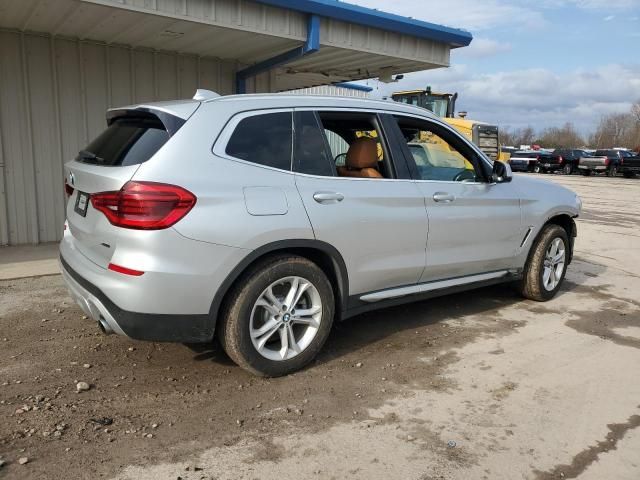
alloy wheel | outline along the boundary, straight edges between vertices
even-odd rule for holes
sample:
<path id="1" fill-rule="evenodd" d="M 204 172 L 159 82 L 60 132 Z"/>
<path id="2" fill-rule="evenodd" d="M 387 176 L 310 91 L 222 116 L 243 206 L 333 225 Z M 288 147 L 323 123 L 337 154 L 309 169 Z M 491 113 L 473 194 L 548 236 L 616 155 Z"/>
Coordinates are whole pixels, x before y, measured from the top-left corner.
<path id="1" fill-rule="evenodd" d="M 543 283 L 544 287 L 547 291 L 551 291 L 555 289 L 562 278 L 565 266 L 566 254 L 565 244 L 561 238 L 556 237 L 549 246 L 546 252 L 544 260 L 543 277 Z"/>
<path id="2" fill-rule="evenodd" d="M 258 298 L 253 307 L 250 320 L 250 336 L 254 347 L 260 355 L 270 360 L 277 361 L 289 360 L 303 352 L 312 342 L 318 332 L 322 318 L 322 300 L 317 288 L 309 281 L 301 277 L 292 276 L 279 279 L 267 287 Z"/>

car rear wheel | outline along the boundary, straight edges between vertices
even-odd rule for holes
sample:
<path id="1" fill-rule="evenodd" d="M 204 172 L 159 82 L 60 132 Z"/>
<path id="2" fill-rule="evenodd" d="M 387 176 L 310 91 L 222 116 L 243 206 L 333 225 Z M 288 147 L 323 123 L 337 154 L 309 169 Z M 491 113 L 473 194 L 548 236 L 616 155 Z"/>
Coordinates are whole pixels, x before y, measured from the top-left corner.
<path id="1" fill-rule="evenodd" d="M 563 281 L 565 276 L 570 252 L 567 232 L 561 226 L 550 224 L 544 227 L 531 249 L 522 280 L 519 285 L 522 295 L 529 299 L 542 302 L 549 300 L 555 296 Z"/>
<path id="2" fill-rule="evenodd" d="M 564 165 L 563 169 L 563 173 L 566 175 L 571 175 L 573 172 L 573 166 L 570 164 L 568 163 Z"/>
<path id="3" fill-rule="evenodd" d="M 328 337 L 334 317 L 334 298 L 331 286 L 324 272 L 312 262 L 302 257 L 286 255 L 274 257 L 258 265 L 242 277 L 230 294 L 219 326 L 218 337 L 224 349 L 231 359 L 241 367 L 257 375 L 274 377 L 288 374 L 302 368 L 316 356 Z"/>

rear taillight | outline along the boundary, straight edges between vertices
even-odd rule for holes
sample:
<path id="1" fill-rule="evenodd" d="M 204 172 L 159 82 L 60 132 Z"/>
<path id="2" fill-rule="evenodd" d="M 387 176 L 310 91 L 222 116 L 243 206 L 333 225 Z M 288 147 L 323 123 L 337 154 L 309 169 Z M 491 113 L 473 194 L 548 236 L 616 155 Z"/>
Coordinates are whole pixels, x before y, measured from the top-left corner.
<path id="1" fill-rule="evenodd" d="M 74 191 L 74 187 L 73 187 L 66 182 L 66 180 L 65 179 L 64 185 L 66 197 L 68 198 L 72 196 Z"/>
<path id="2" fill-rule="evenodd" d="M 604 157 L 604 161 L 605 165 L 607 165 L 608 166 L 610 162 L 610 159 L 608 157 Z"/>
<path id="3" fill-rule="evenodd" d="M 564 161 L 564 158 L 560 155 L 559 157 L 558 155 L 558 161 L 561 165 Z"/>
<path id="4" fill-rule="evenodd" d="M 96 193 L 91 195 L 91 203 L 93 207 L 104 214 L 111 224 L 119 227 L 144 230 L 155 230 L 168 228 L 178 222 L 192 209 L 196 202 L 196 197 L 190 192 L 178 186 L 151 182 L 140 182 L 130 181 L 125 184 L 120 191 Z"/>

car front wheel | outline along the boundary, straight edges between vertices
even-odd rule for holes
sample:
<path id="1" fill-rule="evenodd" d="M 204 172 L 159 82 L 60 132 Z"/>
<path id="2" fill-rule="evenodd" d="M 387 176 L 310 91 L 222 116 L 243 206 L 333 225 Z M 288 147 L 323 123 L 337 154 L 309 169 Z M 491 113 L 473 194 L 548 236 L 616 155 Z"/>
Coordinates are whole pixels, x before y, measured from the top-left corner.
<path id="1" fill-rule="evenodd" d="M 534 243 L 524 270 L 523 278 L 520 284 L 520 291 L 526 298 L 537 301 L 548 301 L 556 295 L 565 277 L 570 252 L 567 233 L 561 226 L 550 224 L 545 226 Z"/>
<path id="2" fill-rule="evenodd" d="M 303 257 L 286 255 L 274 257 L 259 264 L 244 275 L 231 292 L 225 307 L 218 333 L 219 340 L 229 357 L 241 367 L 257 375 L 273 377 L 285 375 L 300 369 L 310 362 L 321 349 L 330 332 L 334 315 L 334 298 L 331 286 L 324 272 L 314 263 Z"/>

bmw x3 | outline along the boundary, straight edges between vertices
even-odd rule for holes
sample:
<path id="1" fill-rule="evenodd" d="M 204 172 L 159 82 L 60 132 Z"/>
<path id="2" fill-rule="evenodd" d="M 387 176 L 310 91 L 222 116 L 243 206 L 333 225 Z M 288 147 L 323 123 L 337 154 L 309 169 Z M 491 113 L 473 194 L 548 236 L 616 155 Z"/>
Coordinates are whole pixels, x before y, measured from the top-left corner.
<path id="1" fill-rule="evenodd" d="M 65 188 L 68 197 L 64 235 L 60 245 L 61 270 L 72 296 L 103 331 L 148 341 L 211 342 L 215 336 L 235 363 L 257 375 L 278 376 L 300 369 L 315 357 L 328 337 L 333 323 L 367 311 L 496 283 L 513 283 L 526 298 L 546 302 L 558 292 L 572 257 L 581 200 L 569 189 L 527 176 L 514 176 L 507 164 L 490 161 L 478 147 L 426 110 L 393 102 L 346 98 L 276 94 L 224 96 L 200 90 L 194 99 L 129 106 L 107 111 L 107 128 L 65 166 Z"/>

